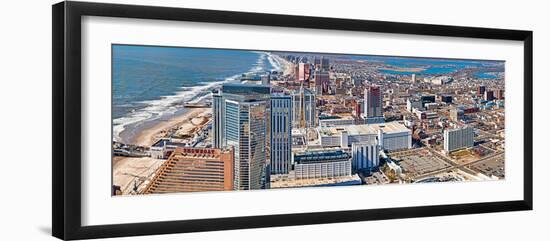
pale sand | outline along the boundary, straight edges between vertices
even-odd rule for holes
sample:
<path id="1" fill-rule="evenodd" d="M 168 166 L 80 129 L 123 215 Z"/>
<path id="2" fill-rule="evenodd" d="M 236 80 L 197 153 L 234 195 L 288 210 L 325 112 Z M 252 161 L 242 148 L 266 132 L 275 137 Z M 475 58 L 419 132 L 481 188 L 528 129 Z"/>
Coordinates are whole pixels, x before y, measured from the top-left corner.
<path id="1" fill-rule="evenodd" d="M 198 122 L 194 119 L 200 116 L 203 116 L 207 113 L 211 112 L 211 108 L 192 108 L 183 114 L 161 122 L 154 126 L 150 128 L 141 131 L 135 138 L 136 139 L 132 142 L 136 145 L 145 146 L 151 146 L 157 140 L 165 135 L 166 131 L 172 128 L 180 128 L 177 132 L 181 132 L 186 130 L 189 131 L 195 126 L 190 122 L 196 123 Z"/>
<path id="2" fill-rule="evenodd" d="M 150 157 L 118 157 L 113 157 L 113 165 L 112 169 L 113 181 L 113 185 L 121 186 L 122 195 L 130 194 L 132 191 L 136 181 L 140 189 L 149 180 L 151 179 L 156 171 L 161 165 L 165 160 L 158 159 L 154 159 Z"/>
<path id="3" fill-rule="evenodd" d="M 274 55 L 274 58 L 278 59 L 282 64 L 283 71 L 283 75 L 292 75 L 294 71 L 294 69 L 292 67 L 293 64 L 288 61 L 285 59 L 277 55 Z"/>

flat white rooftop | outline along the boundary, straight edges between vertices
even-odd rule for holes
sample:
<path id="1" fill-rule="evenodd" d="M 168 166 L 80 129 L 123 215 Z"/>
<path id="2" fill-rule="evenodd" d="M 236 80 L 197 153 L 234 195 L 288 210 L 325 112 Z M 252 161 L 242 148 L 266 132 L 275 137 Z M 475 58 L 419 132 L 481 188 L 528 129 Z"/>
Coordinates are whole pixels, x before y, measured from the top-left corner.
<path id="1" fill-rule="evenodd" d="M 411 131 L 406 126 L 396 121 L 392 122 L 383 123 L 375 124 L 368 124 L 352 125 L 348 125 L 332 127 L 318 127 L 318 130 L 321 136 L 340 136 L 342 131 L 347 131 L 348 135 L 356 135 L 377 134 L 380 129 L 385 133 L 389 133 L 404 132 Z"/>

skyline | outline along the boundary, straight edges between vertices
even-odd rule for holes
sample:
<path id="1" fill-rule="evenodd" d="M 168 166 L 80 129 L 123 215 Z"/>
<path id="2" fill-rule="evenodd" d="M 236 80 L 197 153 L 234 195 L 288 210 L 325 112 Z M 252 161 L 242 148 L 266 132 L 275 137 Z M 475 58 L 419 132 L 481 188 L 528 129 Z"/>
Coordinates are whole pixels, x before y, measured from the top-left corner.
<path id="1" fill-rule="evenodd" d="M 123 71 L 131 72 L 133 62 L 148 66 L 140 69 L 141 75 L 136 75 L 137 82 L 149 84 L 173 69 L 173 90 L 164 90 L 155 98 L 137 101 L 138 104 L 113 120 L 113 181 L 113 195 L 120 189 L 120 194 L 139 194 L 142 189 L 155 185 L 160 180 L 186 177 L 161 173 L 157 169 L 166 170 L 167 163 L 177 163 L 171 155 L 186 156 L 187 148 L 234 151 L 232 181 L 234 190 L 291 187 L 345 185 L 483 180 L 504 179 L 504 61 L 443 59 L 439 58 L 365 55 L 326 54 L 295 52 L 281 52 L 116 45 L 113 49 L 113 95 L 117 96 L 125 90 L 120 83 L 125 81 Z M 122 177 L 116 166 L 127 171 L 130 160 L 147 163 L 148 168 L 136 177 Z M 180 76 L 194 71 L 199 78 L 184 78 Z M 471 139 L 455 139 L 466 130 Z M 250 95 L 259 88 L 266 88 L 262 95 Z M 493 127 L 483 124 L 488 120 L 496 122 Z M 170 58 L 187 60 L 185 56 L 194 58 L 184 61 L 170 61 Z M 255 129 L 242 129 L 244 126 L 256 126 Z M 251 146 L 243 147 L 243 143 L 257 143 Z M 114 96 L 113 106 L 120 104 Z M 154 105 L 160 101 L 162 108 Z M 183 71 L 191 67 L 193 71 Z M 241 73 L 233 73 L 245 68 Z"/>

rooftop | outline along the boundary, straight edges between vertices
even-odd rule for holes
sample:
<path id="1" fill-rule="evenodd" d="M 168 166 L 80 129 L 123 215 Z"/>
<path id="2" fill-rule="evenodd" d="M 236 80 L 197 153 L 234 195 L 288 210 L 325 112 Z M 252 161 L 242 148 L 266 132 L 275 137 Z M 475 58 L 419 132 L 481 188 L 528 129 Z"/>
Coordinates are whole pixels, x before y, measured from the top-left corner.
<path id="1" fill-rule="evenodd" d="M 237 94 L 242 94 L 246 95 L 253 94 L 270 94 L 271 89 L 269 85 L 249 84 L 231 83 L 227 83 L 222 85 L 222 92 L 224 93 Z"/>
<path id="2" fill-rule="evenodd" d="M 319 133 L 323 136 L 327 136 L 340 135 L 342 131 L 347 131 L 348 135 L 377 134 L 380 129 L 385 133 L 389 133 L 411 131 L 406 126 L 396 121 L 392 122 L 383 123 L 375 124 L 371 124 L 349 125 L 333 127 L 319 127 L 318 129 Z"/>
<path id="3" fill-rule="evenodd" d="M 350 115 L 325 115 L 323 116 L 318 116 L 319 120 L 352 120 L 354 119 L 354 117 Z"/>
<path id="4" fill-rule="evenodd" d="M 173 142 L 168 139 L 163 138 L 161 139 L 160 139 L 151 146 L 154 147 L 159 147 L 170 146 L 185 147 L 186 145 L 186 143 L 183 143 Z"/>
<path id="5" fill-rule="evenodd" d="M 294 157 L 294 161 L 298 163 L 311 163 L 327 161 L 336 160 L 346 159 L 351 157 L 352 156 L 348 153 L 340 149 L 337 149 L 333 150 L 323 150 L 307 151 L 296 153 L 295 153 Z"/>

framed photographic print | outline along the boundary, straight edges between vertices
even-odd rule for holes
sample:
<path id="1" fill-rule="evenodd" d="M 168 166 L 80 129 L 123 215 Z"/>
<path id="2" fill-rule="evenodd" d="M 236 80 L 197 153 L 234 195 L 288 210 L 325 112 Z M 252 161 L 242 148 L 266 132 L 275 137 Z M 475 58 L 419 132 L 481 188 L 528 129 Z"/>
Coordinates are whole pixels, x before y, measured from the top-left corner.
<path id="1" fill-rule="evenodd" d="M 252 13 L 64 1 L 53 6 L 53 235 L 63 240 L 282 226 L 524 210 L 532 210 L 532 31 L 527 31 Z"/>

